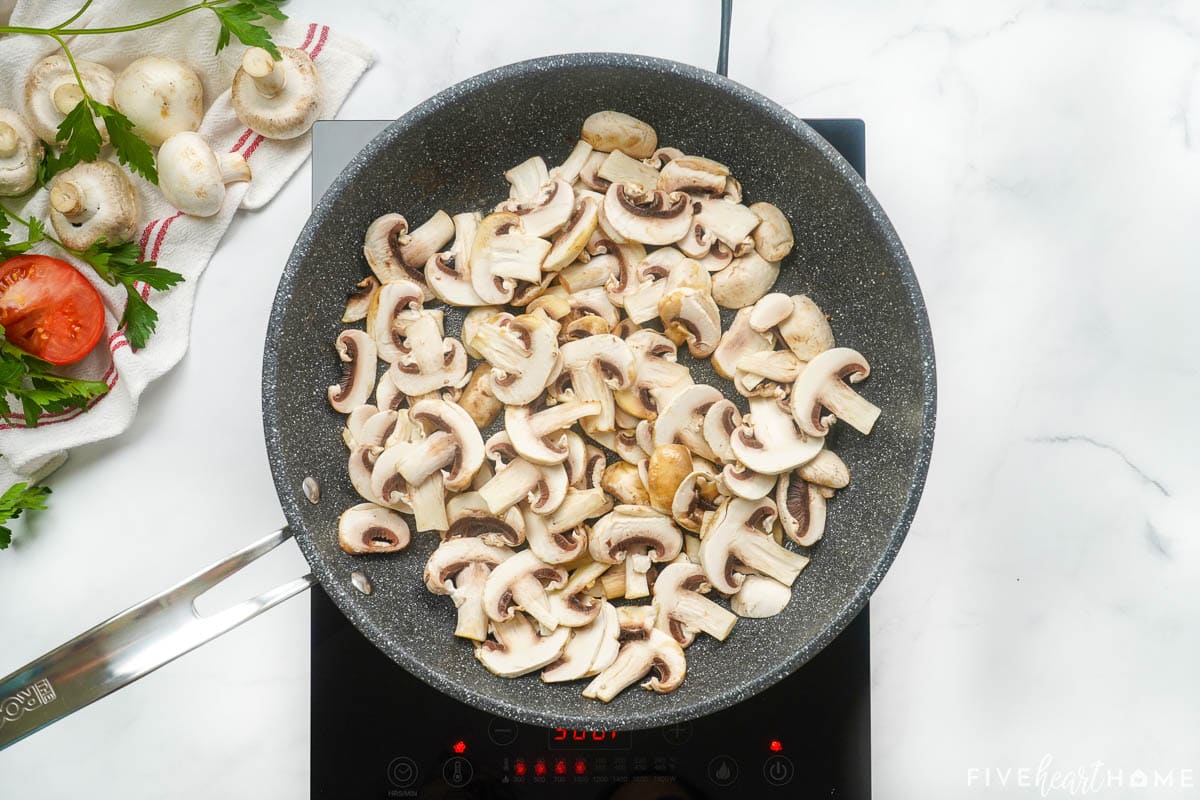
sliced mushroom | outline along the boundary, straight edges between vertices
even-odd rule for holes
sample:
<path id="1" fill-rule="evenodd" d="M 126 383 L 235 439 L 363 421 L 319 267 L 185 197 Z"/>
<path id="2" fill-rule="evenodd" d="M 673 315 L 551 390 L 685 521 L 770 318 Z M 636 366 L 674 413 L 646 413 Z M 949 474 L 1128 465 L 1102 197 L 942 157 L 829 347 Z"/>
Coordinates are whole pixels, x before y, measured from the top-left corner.
<path id="1" fill-rule="evenodd" d="M 582 127 L 581 138 L 597 151 L 607 153 L 618 150 L 634 158 L 650 158 L 657 148 L 657 134 L 649 124 L 622 112 L 607 110 L 594 113 L 585 119 Z"/>
<path id="2" fill-rule="evenodd" d="M 387 373 L 400 391 L 411 397 L 423 395 L 448 387 L 462 387 L 468 379 L 466 372 L 467 362 L 466 354 L 462 343 L 455 338 L 442 336 L 440 316 L 431 311 L 423 310 L 418 312 L 403 326 L 403 343 L 398 356 Z"/>
<path id="3" fill-rule="evenodd" d="M 568 485 L 565 471 L 562 465 L 537 465 L 516 456 L 495 471 L 494 476 L 478 489 L 492 513 L 500 514 L 527 497 L 532 509 L 540 513 L 550 513 L 558 507 L 566 496 Z M 488 442 L 490 451 L 495 436 Z"/>
<path id="4" fill-rule="evenodd" d="M 510 185 L 509 198 L 517 203 L 526 203 L 535 199 L 543 187 L 550 182 L 549 172 L 542 157 L 534 156 L 508 170 L 503 175 Z"/>
<path id="5" fill-rule="evenodd" d="M 445 489 L 452 491 L 462 491 L 471 485 L 472 478 L 483 462 L 484 446 L 480 432 L 466 411 L 455 403 L 439 399 L 425 399 L 413 404 L 408 415 L 412 420 L 423 425 L 429 433 L 425 438 L 413 443 L 405 450 L 407 457 L 399 466 L 399 472 L 409 484 L 420 484 L 436 472 L 443 472 Z"/>
<path id="6" fill-rule="evenodd" d="M 742 422 L 741 413 L 731 400 L 724 398 L 714 403 L 705 413 L 702 429 L 703 438 L 719 462 L 726 463 L 736 459 L 731 443 L 732 434 Z"/>
<path id="7" fill-rule="evenodd" d="M 623 239 L 636 241 L 648 245 L 666 245 L 680 240 L 688 231 L 692 218 L 692 205 L 688 196 L 682 192 L 670 193 L 654 190 L 644 190 L 636 184 L 615 183 L 606 190 L 603 209 L 605 218 Z"/>
<path id="8" fill-rule="evenodd" d="M 473 286 L 470 267 L 474 241 L 480 219 L 478 213 L 463 213 L 452 216 L 455 234 L 450 250 L 433 254 L 425 263 L 424 276 L 426 284 L 433 295 L 449 305 L 471 307 L 485 305 Z"/>
<path id="9" fill-rule="evenodd" d="M 40 162 L 44 156 L 44 146 L 35 133 L 16 112 L 0 107 L 0 197 L 15 197 L 26 193 L 35 185 Z"/>
<path id="10" fill-rule="evenodd" d="M 774 284 L 778 276 L 780 267 L 778 262 L 769 262 L 762 258 L 757 251 L 752 251 L 734 259 L 730 265 L 714 275 L 712 295 L 717 304 L 724 308 L 739 309 L 754 303 L 766 294 Z"/>
<path id="11" fill-rule="evenodd" d="M 781 293 L 772 293 L 761 298 L 755 305 L 751 323 L 758 330 L 777 329 L 779 337 L 800 362 L 807 362 L 820 353 L 834 347 L 834 338 L 828 320 L 818 306 L 808 296 L 800 295 L 789 297 Z"/>
<path id="12" fill-rule="evenodd" d="M 538 621 L 544 630 L 553 631 L 558 627 L 558 622 L 550 607 L 546 592 L 548 588 L 559 588 L 565 584 L 567 577 L 566 570 L 542 562 L 532 550 L 523 550 L 513 555 L 493 569 L 487 580 L 483 596 L 484 607 L 488 617 L 494 622 L 501 622 L 512 619 L 515 611 L 523 611 Z"/>
<path id="13" fill-rule="evenodd" d="M 338 525 L 338 541 L 342 550 L 353 555 L 394 552 L 404 549 L 410 541 L 410 532 L 407 524 L 401 516 L 393 511 L 369 502 L 352 506 L 340 515 Z"/>
<path id="14" fill-rule="evenodd" d="M 288 47 L 278 47 L 282 57 L 278 62 L 264 48 L 252 47 L 245 51 L 241 65 L 232 79 L 231 101 L 236 114 L 242 123 L 267 139 L 286 140 L 296 138 L 309 130 L 321 112 L 321 81 L 311 58 L 305 51 Z"/>
<path id="15" fill-rule="evenodd" d="M 720 497 L 716 478 L 707 472 L 695 469 L 680 483 L 672 500 L 671 515 L 676 524 L 687 531 L 700 532 L 704 515 L 715 510 L 720 502 Z"/>
<path id="16" fill-rule="evenodd" d="M 53 145 L 58 143 L 59 129 L 64 119 L 84 98 L 71 64 L 64 55 L 51 55 L 36 64 L 29 73 L 25 85 L 25 117 L 30 127 L 43 142 Z M 106 66 L 91 61 L 76 59 L 75 64 L 87 93 L 93 100 L 106 105 L 113 105 L 114 74 Z M 108 135 L 103 119 L 95 120 L 103 142 L 107 143 Z"/>
<path id="17" fill-rule="evenodd" d="M 760 351 L 744 355 L 737 363 L 735 374 L 741 373 L 777 383 L 791 384 L 795 381 L 804 365 L 791 351 Z M 744 379 L 744 383 L 754 388 L 761 380 L 754 381 L 752 385 L 750 380 Z"/>
<path id="18" fill-rule="evenodd" d="M 708 384 L 698 384 L 688 387 L 672 399 L 660 412 L 654 424 L 654 435 L 653 440 L 655 447 L 676 443 L 684 445 L 695 454 L 710 460 L 715 457 L 703 434 L 704 418 L 710 407 L 722 398 L 720 391 Z"/>
<path id="19" fill-rule="evenodd" d="M 791 600 L 792 595 L 791 588 L 769 577 L 751 574 L 746 576 L 740 588 L 730 599 L 731 609 L 739 616 L 749 618 L 765 618 L 777 615 L 785 609 Z"/>
<path id="20" fill-rule="evenodd" d="M 606 287 L 615 276 L 616 259 L 601 257 L 589 259 L 585 262 L 579 260 L 562 270 L 558 276 L 558 283 L 568 292 L 572 293 L 599 287 Z"/>
<path id="21" fill-rule="evenodd" d="M 100 239 L 113 243 L 131 241 L 137 229 L 140 216 L 140 202 L 132 184 L 122 169 L 112 162 L 100 161 L 81 163 L 56 175 L 49 186 L 50 220 L 58 237 L 67 247 L 83 251 Z"/>
<path id="22" fill-rule="evenodd" d="M 179 210 L 192 216 L 211 217 L 219 213 L 224 203 L 227 183 L 251 181 L 251 170 L 242 154 L 234 152 L 216 154 L 200 134 L 190 131 L 182 131 L 171 136 L 162 144 L 157 156 L 159 187 L 166 199 Z"/>
<path id="23" fill-rule="evenodd" d="M 598 225 L 601 201 L 591 197 L 581 197 L 576 200 L 572 211 L 562 229 L 556 234 L 551 246 L 542 263 L 542 271 L 547 272 L 556 272 L 571 264 L 584 250 L 589 239 Z"/>
<path id="24" fill-rule="evenodd" d="M 793 230 L 781 210 L 773 204 L 765 202 L 756 202 L 748 207 L 760 220 L 753 233 L 755 248 L 761 257 L 768 261 L 779 262 L 790 253 L 794 245 Z"/>
<path id="25" fill-rule="evenodd" d="M 447 504 L 447 514 L 449 525 L 445 533 L 445 539 L 474 537 L 488 545 L 516 547 L 525 542 L 525 522 L 520 510 L 514 507 L 499 515 L 492 514 L 481 496 L 476 492 L 465 492 L 450 498 Z"/>
<path id="26" fill-rule="evenodd" d="M 861 354 L 850 348 L 838 347 L 819 353 L 806 366 L 794 384 L 792 391 L 792 414 L 804 433 L 813 437 L 824 437 L 828 432 L 831 419 L 821 415 L 822 408 L 828 409 L 836 418 L 844 421 L 860 433 L 869 434 L 880 414 L 880 409 L 853 390 L 846 382 L 855 384 L 870 376 L 870 366 Z"/>
<path id="27" fill-rule="evenodd" d="M 365 404 L 373 388 L 376 368 L 376 349 L 374 341 L 362 331 L 354 329 L 346 329 L 339 334 L 336 341 L 336 348 L 342 364 L 342 374 L 338 384 L 329 386 L 327 392 L 331 406 L 340 413 L 349 413 L 356 408 Z"/>
<path id="28" fill-rule="evenodd" d="M 690 353 L 695 357 L 702 358 L 711 355 L 715 350 L 721 336 L 721 328 L 719 312 L 712 295 L 695 289 L 683 288 L 666 292 L 659 304 L 659 312 L 665 330 L 678 332 L 687 342 Z"/>
<path id="29" fill-rule="evenodd" d="M 790 586 L 808 562 L 808 558 L 778 545 L 769 533 L 776 519 L 776 507 L 769 498 L 753 501 L 735 497 L 723 504 L 708 521 L 701 533 L 700 562 L 714 589 L 725 594 L 733 594 L 740 588 L 745 572 L 755 572 L 766 575 Z"/>
<path id="30" fill-rule="evenodd" d="M 538 283 L 542 276 L 542 264 L 551 247 L 550 242 L 524 232 L 521 227 L 521 218 L 513 212 L 495 212 L 484 217 L 477 230 L 471 256 L 471 276 L 473 288 L 485 303 L 497 305 L 512 302 L 518 281 Z"/>
<path id="31" fill-rule="evenodd" d="M 794 473 L 779 475 L 775 496 L 781 525 L 785 534 L 796 543 L 803 546 L 811 546 L 822 538 L 826 521 L 826 497 L 816 488 Z"/>
<path id="32" fill-rule="evenodd" d="M 347 296 L 347 301 L 341 321 L 346 324 L 364 320 L 380 286 L 378 279 L 373 276 L 368 276 L 358 283 L 355 287 Z"/>
<path id="33" fill-rule="evenodd" d="M 583 166 L 592 152 L 593 148 L 589 143 L 581 139 L 577 141 L 567 159 L 560 165 L 549 170 L 549 178 L 560 178 L 572 184 L 576 181 Z"/>
<path id="34" fill-rule="evenodd" d="M 548 593 L 548 599 L 552 610 L 560 625 L 573 628 L 581 628 L 590 624 L 601 612 L 604 605 L 604 599 L 589 591 L 599 578 L 609 569 L 609 565 L 593 561 L 587 557 L 573 570 L 562 588 Z M 618 638 L 614 623 L 613 639 Z"/>
<path id="35" fill-rule="evenodd" d="M 613 393 L 618 409 L 640 419 L 654 419 L 671 400 L 693 383 L 690 371 L 686 366 L 678 363 L 676 345 L 666 337 L 656 331 L 646 329 L 627 336 L 626 341 L 634 355 L 634 383 L 628 389 Z"/>
<path id="36" fill-rule="evenodd" d="M 524 516 L 529 546 L 545 563 L 560 564 L 575 561 L 588 547 L 588 538 L 581 529 L 584 522 L 607 513 L 612 507 L 611 501 L 601 488 L 588 489 L 568 489 L 563 500 L 554 511 L 547 514 L 539 514 L 529 509 Z"/>
<path id="37" fill-rule="evenodd" d="M 686 674 L 686 659 L 682 648 L 670 635 L 655 629 L 646 639 L 632 640 L 624 643 L 612 665 L 597 675 L 583 691 L 585 697 L 608 702 L 623 690 L 648 674 L 653 674 L 650 679 L 641 684 L 643 688 L 660 693 L 670 692 L 681 684 Z"/>
<path id="38" fill-rule="evenodd" d="M 469 414 L 476 425 L 481 430 L 491 425 L 503 408 L 503 404 L 490 392 L 490 367 L 485 363 L 480 363 L 471 374 L 457 403 Z"/>
<path id="39" fill-rule="evenodd" d="M 850 474 L 848 468 L 842 459 L 826 447 L 820 451 L 813 459 L 800 466 L 797 472 L 800 477 L 810 483 L 833 489 L 842 489 L 850 483 Z"/>
<path id="40" fill-rule="evenodd" d="M 575 398 L 581 401 L 599 403 L 599 413 L 587 417 L 583 425 L 585 430 L 603 432 L 615 430 L 615 403 L 612 392 L 629 388 L 632 383 L 634 366 L 633 354 L 626 342 L 611 334 L 601 334 L 565 343 L 561 348 L 562 366 Z"/>
<path id="41" fill-rule="evenodd" d="M 646 486 L 648 491 L 651 507 L 663 514 L 670 514 L 676 493 L 681 483 L 693 470 L 692 456 L 688 448 L 680 444 L 665 444 L 655 447 L 648 460 Z"/>
<path id="42" fill-rule="evenodd" d="M 659 170 L 639 160 L 632 158 L 619 150 L 613 150 L 600 165 L 596 173 L 599 177 L 612 183 L 623 183 L 636 184 L 647 189 L 653 188 L 658 184 Z"/>
<path id="43" fill-rule="evenodd" d="M 558 324 L 540 314 L 525 314 L 515 317 L 504 312 L 493 316 L 480 324 L 470 341 L 471 346 L 492 365 L 490 380 L 492 393 L 505 404 L 519 406 L 533 402 L 550 382 L 562 363 L 557 340 Z"/>
<path id="44" fill-rule="evenodd" d="M 349 411 L 342 433 L 343 439 L 349 449 L 353 449 L 359 444 L 363 437 L 363 426 L 380 411 L 375 405 L 363 404 Z"/>
<path id="45" fill-rule="evenodd" d="M 752 353 L 771 350 L 774 344 L 773 335 L 754 330 L 750 321 L 753 309 L 743 308 L 738 311 L 728 329 L 723 333 L 719 342 L 712 355 L 711 362 L 719 375 L 729 380 L 734 378 L 737 363 L 745 356 Z"/>
<path id="46" fill-rule="evenodd" d="M 475 656 L 488 670 L 502 677 L 516 677 L 538 670 L 558 660 L 571 635 L 570 629 L 565 627 L 542 636 L 525 616 L 517 614 L 507 620 L 492 623 L 495 641 L 489 639 L 475 646 Z"/>
<path id="47" fill-rule="evenodd" d="M 622 461 L 610 465 L 605 469 L 601 487 L 621 504 L 637 506 L 649 506 L 649 494 L 639 474 L 637 466 L 628 462 Z"/>
<path id="48" fill-rule="evenodd" d="M 542 671 L 541 679 L 548 683 L 574 680 L 595 675 L 610 666 L 618 655 L 620 630 L 617 609 L 608 603 L 600 600 L 595 618 L 584 626 L 575 630 L 558 660 Z"/>
<path id="49" fill-rule="evenodd" d="M 767 475 L 776 475 L 793 469 L 815 457 L 823 446 L 823 438 L 808 435 L 797 429 L 796 423 L 776 399 L 769 397 L 753 397 L 749 399 L 750 413 L 745 423 L 735 431 L 731 439 L 733 451 L 739 460 L 753 471 Z"/>
<path id="50" fill-rule="evenodd" d="M 636 288 L 625 291 L 621 296 L 622 304 L 630 320 L 639 325 L 653 319 L 659 315 L 659 304 L 665 292 L 666 280 L 674 268 L 686 257 L 673 247 L 662 247 L 648 254 L 638 266 L 636 270 L 637 282 Z"/>
<path id="51" fill-rule="evenodd" d="M 716 161 L 701 157 L 680 155 L 669 160 L 662 168 L 658 177 L 657 188 L 669 192 L 682 191 L 690 194 L 701 193 L 720 196 L 725 190 L 726 180 L 730 173 L 728 167 Z"/>
<path id="52" fill-rule="evenodd" d="M 152 146 L 158 146 L 177 133 L 198 130 L 204 111 L 202 84 L 196 72 L 186 65 L 172 58 L 150 55 L 136 59 L 123 70 L 116 80 L 113 93 L 113 103 L 134 125 L 134 133 Z"/>
<path id="53" fill-rule="evenodd" d="M 645 640 L 655 628 L 657 612 L 652 603 L 648 605 L 625 605 L 617 608 L 619 625 L 621 629 L 620 637 L 621 641 L 638 640 Z"/>
<path id="54" fill-rule="evenodd" d="M 656 612 L 656 627 L 668 633 L 681 645 L 685 647 L 691 644 L 696 632 L 703 632 L 722 642 L 728 637 L 737 620 L 738 616 L 702 595 L 712 589 L 701 565 L 680 562 L 670 564 L 661 570 L 656 580 L 654 589 Z"/>
<path id="55" fill-rule="evenodd" d="M 599 168 L 607 158 L 607 154 L 599 151 L 592 151 L 581 166 L 578 178 L 579 182 L 593 194 L 602 195 L 612 183 L 598 176 Z M 590 196 L 584 194 L 584 190 L 580 190 L 576 193 L 582 196 Z"/>
<path id="56" fill-rule="evenodd" d="M 673 560 L 682 549 L 682 535 L 668 516 L 643 506 L 619 505 L 594 524 L 589 543 L 589 553 L 595 561 L 612 564 L 624 563 L 626 567 L 626 597 L 630 599 L 649 596 L 648 575 L 651 562 L 665 562 Z"/>
<path id="57" fill-rule="evenodd" d="M 736 250 L 758 224 L 759 220 L 755 214 L 743 205 L 719 198 L 694 201 L 693 218 L 690 226 L 680 238 L 677 245 L 682 252 L 695 258 L 708 254 L 715 243 L 720 242 L 729 250 Z"/>
<path id="58" fill-rule="evenodd" d="M 525 459 L 538 464 L 553 464 L 565 462 L 568 454 L 567 445 L 562 432 L 578 420 L 595 415 L 601 411 L 599 402 L 567 401 L 535 412 L 528 406 L 507 406 L 505 410 L 505 427 L 514 448 Z"/>
<path id="59" fill-rule="evenodd" d="M 757 500 L 769 495 L 776 484 L 776 476 L 772 474 L 765 474 L 756 472 L 736 461 L 725 465 L 721 473 L 720 480 L 726 493 L 749 500 Z"/>
<path id="60" fill-rule="evenodd" d="M 406 353 L 408 347 L 404 341 L 408 327 L 421 316 L 424 288 L 416 282 L 405 279 L 400 279 L 383 285 L 369 302 L 366 319 L 366 331 L 376 342 L 378 357 L 393 364 Z M 437 310 L 428 312 L 437 324 L 437 334 L 442 334 L 442 312 Z"/>
<path id="61" fill-rule="evenodd" d="M 515 213 L 520 219 L 521 230 L 530 237 L 545 237 L 553 235 L 565 226 L 571 217 L 575 207 L 575 196 L 569 182 L 560 178 L 549 181 L 526 200 L 511 200 L 500 205 L 498 210 Z M 539 268 L 550 247 L 546 246 L 538 261 Z"/>

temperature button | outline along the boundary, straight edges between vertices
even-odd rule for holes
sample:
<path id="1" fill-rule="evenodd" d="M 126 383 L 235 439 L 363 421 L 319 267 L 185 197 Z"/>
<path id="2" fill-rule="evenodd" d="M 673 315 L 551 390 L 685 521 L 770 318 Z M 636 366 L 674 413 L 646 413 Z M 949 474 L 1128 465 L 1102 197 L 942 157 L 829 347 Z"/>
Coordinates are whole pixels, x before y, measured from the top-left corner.
<path id="1" fill-rule="evenodd" d="M 719 787 L 729 787 L 737 780 L 739 771 L 738 764 L 731 756 L 721 755 L 712 759 L 708 765 L 707 774 L 710 781 Z"/>
<path id="2" fill-rule="evenodd" d="M 443 777 L 448 785 L 455 788 L 466 786 L 473 779 L 473 768 L 469 760 L 460 756 L 455 756 L 446 761 L 443 768 Z"/>
<path id="3" fill-rule="evenodd" d="M 773 786 L 784 786 L 794 778 L 794 765 L 790 759 L 782 755 L 774 755 L 767 759 L 763 768 L 764 779 Z"/>

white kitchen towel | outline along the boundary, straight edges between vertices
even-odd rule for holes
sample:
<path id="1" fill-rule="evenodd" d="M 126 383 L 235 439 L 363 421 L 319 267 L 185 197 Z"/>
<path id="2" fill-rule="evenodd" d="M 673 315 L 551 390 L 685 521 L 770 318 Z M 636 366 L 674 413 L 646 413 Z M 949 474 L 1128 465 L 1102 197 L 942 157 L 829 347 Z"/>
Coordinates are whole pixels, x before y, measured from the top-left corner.
<path id="1" fill-rule="evenodd" d="M 230 185 L 221 213 L 211 218 L 188 217 L 175 210 L 154 186 L 133 175 L 141 201 L 143 218 L 137 240 L 144 258 L 183 275 L 186 281 L 165 292 L 141 291 L 159 314 L 157 330 L 145 348 L 134 352 L 118 325 L 125 303 L 125 290 L 104 284 L 87 265 L 78 265 L 100 292 L 106 305 L 106 332 L 97 348 L 83 361 L 66 369 L 73 376 L 105 381 L 110 388 L 87 409 L 44 416 L 35 428 L 25 428 L 22 421 L 0 422 L 0 493 L 12 481 L 38 479 L 62 462 L 63 450 L 118 435 L 131 424 L 144 387 L 176 365 L 188 347 L 191 312 L 198 280 L 238 208 L 259 208 L 271 199 L 310 154 L 311 133 L 290 141 L 267 140 L 244 127 L 232 110 L 229 87 L 245 48 L 235 40 L 219 54 L 214 53 L 219 26 L 212 12 L 202 9 L 149 29 L 102 35 L 77 36 L 68 41 L 74 56 L 104 64 L 117 73 L 137 57 L 155 54 L 176 58 L 196 70 L 204 86 L 206 111 L 199 131 L 217 151 L 241 152 L 254 173 L 251 183 Z M 333 32 L 328 25 L 290 21 L 268 23 L 275 44 L 303 49 L 314 60 L 323 88 L 322 118 L 332 117 L 374 57 L 368 47 Z M 49 37 L 9 35 L 0 38 L 0 106 L 22 110 L 24 76 L 38 60 L 58 50 Z M 70 27 L 120 26 L 165 15 L 181 7 L 175 0 L 100 0 Z M 82 5 L 81 0 L 18 0 L 9 24 L 50 28 L 68 18 Z M 11 211 L 47 220 L 47 191 L 40 190 L 30 196 L 4 203 Z M 38 245 L 35 251 L 64 258 L 52 245 Z M 115 160 L 109 147 L 101 155 Z M 0 21 L 6 16 L 0 1 Z"/>

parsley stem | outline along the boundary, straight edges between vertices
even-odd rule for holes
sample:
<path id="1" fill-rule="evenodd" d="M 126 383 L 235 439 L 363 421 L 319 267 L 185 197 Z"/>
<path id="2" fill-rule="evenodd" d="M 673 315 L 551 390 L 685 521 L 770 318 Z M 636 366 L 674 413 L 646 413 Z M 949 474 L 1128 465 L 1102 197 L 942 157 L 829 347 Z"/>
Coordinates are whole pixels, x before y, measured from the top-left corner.
<path id="1" fill-rule="evenodd" d="M 69 18 L 55 27 L 53 30 L 60 30 L 80 18 L 87 10 L 94 0 L 85 0 L 82 6 Z"/>
<path id="2" fill-rule="evenodd" d="M 72 53 L 61 36 L 54 33 L 46 33 L 58 43 L 64 54 L 73 72 L 80 90 L 83 96 L 83 102 L 90 104 L 94 102 L 88 92 L 77 66 Z"/>
<path id="3" fill-rule="evenodd" d="M 85 4 L 74 16 L 52 28 L 38 28 L 22 26 L 0 26 L 0 34 L 15 33 L 52 36 L 62 44 L 61 36 L 89 35 L 119 33 L 148 28 L 198 10 L 226 5 L 233 0 L 206 0 L 177 10 L 157 18 L 121 26 L 86 28 L 70 28 L 64 27 L 78 19 L 93 1 L 86 0 Z"/>

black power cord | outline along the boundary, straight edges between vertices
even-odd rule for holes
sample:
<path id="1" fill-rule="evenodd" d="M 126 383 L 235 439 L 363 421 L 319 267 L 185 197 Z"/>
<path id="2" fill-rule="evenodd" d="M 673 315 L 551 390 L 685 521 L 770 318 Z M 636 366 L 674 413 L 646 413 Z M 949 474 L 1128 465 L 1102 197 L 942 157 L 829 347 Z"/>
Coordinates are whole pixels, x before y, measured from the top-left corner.
<path id="1" fill-rule="evenodd" d="M 719 50 L 716 72 L 720 75 L 728 77 L 728 58 L 731 22 L 733 0 L 721 0 L 721 16 Z"/>

